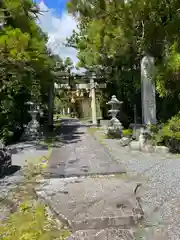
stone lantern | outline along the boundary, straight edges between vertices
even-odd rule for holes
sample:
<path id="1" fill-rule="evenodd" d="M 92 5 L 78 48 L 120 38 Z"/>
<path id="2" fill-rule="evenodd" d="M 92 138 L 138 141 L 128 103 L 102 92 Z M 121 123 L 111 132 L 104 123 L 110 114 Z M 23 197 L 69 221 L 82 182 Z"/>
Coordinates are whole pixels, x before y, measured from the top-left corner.
<path id="1" fill-rule="evenodd" d="M 24 137 L 23 135 L 23 140 L 36 140 L 39 136 L 40 130 L 39 132 L 40 128 L 40 125 L 36 118 L 38 113 L 40 112 L 39 106 L 38 106 L 33 102 L 27 102 L 27 106 L 28 105 L 30 106 L 30 110 L 27 112 L 30 114 L 32 119 L 31 120 L 26 127 Z"/>
<path id="2" fill-rule="evenodd" d="M 124 102 L 121 102 L 117 99 L 115 95 L 113 95 L 111 99 L 111 100 L 106 104 L 111 106 L 111 108 L 108 112 L 112 118 L 111 119 L 109 123 L 108 129 L 108 133 L 107 133 L 108 135 L 113 137 L 120 138 L 122 137 L 122 128 L 123 128 L 121 123 L 120 122 L 117 118 L 117 114 L 120 110 L 119 111 L 120 107 L 120 105 Z"/>

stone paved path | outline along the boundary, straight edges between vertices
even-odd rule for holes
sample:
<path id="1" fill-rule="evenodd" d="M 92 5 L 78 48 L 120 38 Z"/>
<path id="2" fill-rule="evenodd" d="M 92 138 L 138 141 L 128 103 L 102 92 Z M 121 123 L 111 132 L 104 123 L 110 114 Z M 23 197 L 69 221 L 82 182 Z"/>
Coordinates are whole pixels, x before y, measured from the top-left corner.
<path id="1" fill-rule="evenodd" d="M 106 175 L 114 173 L 122 173 L 125 171 L 123 166 L 120 162 L 116 161 L 108 151 L 97 141 L 90 136 L 87 132 L 87 128 L 81 124 L 76 120 L 65 120 L 61 122 L 62 128 L 62 141 L 63 145 L 60 147 L 55 147 L 52 149 L 52 153 L 46 173 L 46 177 L 61 177 L 84 176 L 95 175 L 97 174 Z"/>
<path id="2" fill-rule="evenodd" d="M 61 138 L 62 146 L 54 146 L 48 167 L 45 172 L 46 177 L 36 189 L 37 195 L 45 200 L 60 220 L 69 225 L 72 231 L 72 236 L 67 240 L 106 240 L 113 240 L 117 239 L 130 240 L 135 240 L 134 234 L 137 229 L 137 225 L 142 218 L 143 212 L 134 192 L 138 182 L 134 180 L 129 180 L 121 177 L 124 172 L 124 166 L 118 161 L 99 143 L 87 133 L 87 128 L 81 124 L 76 120 L 65 120 L 61 122 L 62 129 L 61 130 L 62 135 Z"/>
<path id="3" fill-rule="evenodd" d="M 120 233 L 123 240 L 135 240 L 134 234 L 138 223 L 141 219 L 143 214 L 140 206 L 133 192 L 136 186 L 136 182 L 125 181 L 114 177 L 109 177 L 105 176 L 104 178 L 80 177 L 57 179 L 50 179 L 43 181 L 43 185 L 40 185 L 36 190 L 38 196 L 46 201 L 46 202 L 60 220 L 62 222 L 69 225 L 73 235 L 68 240 L 74 239 L 75 240 L 84 240 L 86 239 L 93 240 L 97 239 L 102 240 L 106 239 L 111 240 L 119 239 Z"/>

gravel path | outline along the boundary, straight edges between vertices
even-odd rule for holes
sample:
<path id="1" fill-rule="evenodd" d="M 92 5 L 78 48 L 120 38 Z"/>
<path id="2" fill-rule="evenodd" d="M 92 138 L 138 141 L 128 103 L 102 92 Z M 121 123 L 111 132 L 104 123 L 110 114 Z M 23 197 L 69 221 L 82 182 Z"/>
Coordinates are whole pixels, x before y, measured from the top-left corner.
<path id="1" fill-rule="evenodd" d="M 168 239 L 172 240 L 176 240 L 180 239 L 180 157 L 177 155 L 173 155 L 169 154 L 165 155 L 157 154 L 150 154 L 138 152 L 133 152 L 126 148 L 121 147 L 119 141 L 115 140 L 105 139 L 105 143 L 107 147 L 115 159 L 119 161 L 124 164 L 127 170 L 130 175 L 136 175 L 145 177 L 147 180 L 143 188 L 143 193 L 139 193 L 142 195 L 142 205 L 146 215 L 147 215 L 147 219 L 146 224 L 151 226 L 154 225 L 158 228 L 162 228 Z"/>

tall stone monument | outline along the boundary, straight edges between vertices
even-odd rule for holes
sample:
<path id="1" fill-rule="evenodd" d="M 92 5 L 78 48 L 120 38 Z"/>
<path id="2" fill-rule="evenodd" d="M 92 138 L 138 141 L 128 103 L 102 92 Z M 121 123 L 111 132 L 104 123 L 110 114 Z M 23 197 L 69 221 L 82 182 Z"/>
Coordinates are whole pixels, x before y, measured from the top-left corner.
<path id="1" fill-rule="evenodd" d="M 154 66 L 154 58 L 148 55 L 147 55 L 143 57 L 141 61 L 141 89 L 142 109 L 142 123 L 146 125 L 155 124 L 156 124 L 156 105 L 155 88 L 155 84 L 153 80 Z"/>

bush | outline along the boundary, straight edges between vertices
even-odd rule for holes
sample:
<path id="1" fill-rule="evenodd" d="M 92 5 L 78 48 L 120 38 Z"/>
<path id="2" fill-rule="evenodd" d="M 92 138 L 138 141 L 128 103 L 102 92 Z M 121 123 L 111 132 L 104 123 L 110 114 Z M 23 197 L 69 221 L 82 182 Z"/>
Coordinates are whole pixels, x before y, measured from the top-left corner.
<path id="1" fill-rule="evenodd" d="M 169 120 L 169 125 L 168 123 L 169 126 L 169 130 L 175 133 L 179 132 L 180 134 L 180 111 L 178 114 L 173 117 Z"/>
<path id="2" fill-rule="evenodd" d="M 169 138 L 174 139 L 179 141 L 180 139 L 180 113 L 178 113 L 178 114 L 172 117 L 163 127 L 161 131 L 162 132 L 162 136 L 166 137 L 164 138 Z"/>
<path id="3" fill-rule="evenodd" d="M 180 151 L 180 111 L 178 114 L 174 116 L 157 131 L 154 131 L 155 134 L 154 137 L 156 144 L 163 144 L 167 146 L 173 151 Z"/>
<path id="4" fill-rule="evenodd" d="M 132 136 L 133 134 L 133 130 L 131 129 L 123 129 L 123 135 L 124 137 L 128 136 Z"/>

